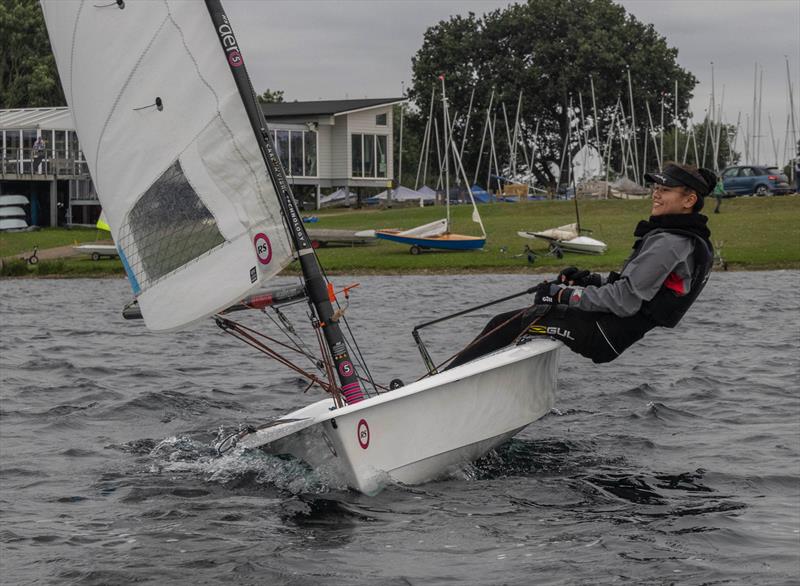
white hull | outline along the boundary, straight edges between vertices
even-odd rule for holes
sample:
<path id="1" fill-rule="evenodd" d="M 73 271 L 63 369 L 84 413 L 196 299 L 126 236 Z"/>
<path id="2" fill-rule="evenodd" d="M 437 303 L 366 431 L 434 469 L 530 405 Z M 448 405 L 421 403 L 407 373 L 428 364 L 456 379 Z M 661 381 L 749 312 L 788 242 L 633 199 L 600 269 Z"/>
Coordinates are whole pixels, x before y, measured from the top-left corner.
<path id="1" fill-rule="evenodd" d="M 92 256 L 92 258 L 109 257 L 110 258 L 115 257 L 119 257 L 119 253 L 115 245 L 89 244 L 81 244 L 83 245 L 74 246 L 73 249 L 76 253 L 88 254 Z"/>
<path id="2" fill-rule="evenodd" d="M 366 494 L 375 494 L 390 481 L 417 484 L 443 477 L 485 454 L 529 424 L 547 414 L 554 404 L 557 380 L 557 353 L 561 343 L 545 338 L 536 338 L 522 345 L 508 348 L 436 375 L 344 408 L 332 410 L 333 400 L 326 399 L 284 416 L 274 424 L 239 438 L 239 446 L 257 447 L 274 454 L 290 454 L 305 461 L 313 467 L 332 471 L 341 477 L 352 487 Z"/>
<path id="3" fill-rule="evenodd" d="M 28 228 L 28 224 L 24 219 L 12 218 L 4 218 L 0 220 L 0 231 L 11 230 L 20 230 Z"/>
<path id="4" fill-rule="evenodd" d="M 603 254 L 607 251 L 607 246 L 604 242 L 585 236 L 578 236 L 580 237 L 565 241 L 558 241 L 557 244 L 563 251 L 587 254 Z"/>
<path id="5" fill-rule="evenodd" d="M 555 229 L 549 231 L 541 232 L 519 231 L 516 233 L 521 237 L 531 239 L 539 239 L 544 240 L 559 247 L 566 252 L 570 252 L 586 254 L 604 254 L 607 250 L 607 246 L 604 242 L 585 236 L 566 237 L 562 238 L 552 236 L 551 234 L 561 229 Z"/>

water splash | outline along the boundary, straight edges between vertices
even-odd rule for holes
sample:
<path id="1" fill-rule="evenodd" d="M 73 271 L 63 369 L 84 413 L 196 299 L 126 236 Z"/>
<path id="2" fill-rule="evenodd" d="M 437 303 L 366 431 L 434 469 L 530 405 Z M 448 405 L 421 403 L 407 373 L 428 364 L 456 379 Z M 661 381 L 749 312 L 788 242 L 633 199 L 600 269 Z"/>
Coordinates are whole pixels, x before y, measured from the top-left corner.
<path id="1" fill-rule="evenodd" d="M 323 467 L 313 469 L 304 462 L 289 456 L 268 454 L 260 450 L 236 447 L 222 455 L 218 454 L 213 444 L 187 437 L 173 436 L 160 441 L 149 453 L 151 460 L 150 473 L 181 473 L 199 476 L 206 482 L 223 485 L 228 488 L 247 488 L 271 486 L 295 494 L 320 494 L 335 490 L 347 490 L 346 482 L 336 474 L 334 470 Z"/>

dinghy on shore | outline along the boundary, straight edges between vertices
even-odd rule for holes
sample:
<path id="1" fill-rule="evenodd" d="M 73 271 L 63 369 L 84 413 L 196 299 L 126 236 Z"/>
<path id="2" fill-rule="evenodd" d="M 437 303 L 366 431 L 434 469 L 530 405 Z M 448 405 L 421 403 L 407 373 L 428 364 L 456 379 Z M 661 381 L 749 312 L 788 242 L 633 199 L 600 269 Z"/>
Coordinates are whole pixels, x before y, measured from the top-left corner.
<path id="1" fill-rule="evenodd" d="M 536 232 L 526 231 L 517 231 L 518 236 L 525 238 L 536 238 L 544 240 L 548 242 L 552 248 L 557 248 L 564 252 L 571 252 L 585 254 L 594 254 L 598 255 L 603 254 L 607 251 L 607 245 L 603 242 L 587 236 L 583 236 L 578 233 L 578 224 L 574 223 L 555 228 Z"/>

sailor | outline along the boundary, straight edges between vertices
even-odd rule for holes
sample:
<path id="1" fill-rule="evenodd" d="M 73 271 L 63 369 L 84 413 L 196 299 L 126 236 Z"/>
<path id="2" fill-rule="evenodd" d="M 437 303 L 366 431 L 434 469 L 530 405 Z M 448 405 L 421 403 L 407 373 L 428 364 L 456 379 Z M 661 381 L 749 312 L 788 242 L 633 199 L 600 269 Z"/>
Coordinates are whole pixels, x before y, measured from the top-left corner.
<path id="1" fill-rule="evenodd" d="M 704 197 L 711 193 L 717 181 L 713 171 L 669 162 L 661 172 L 644 175 L 652 185 L 652 208 L 649 220 L 639 222 L 634 232 L 635 240 L 632 252 L 619 273 L 613 271 L 606 277 L 570 266 L 561 271 L 556 282 L 543 282 L 536 287 L 533 306 L 495 316 L 474 341 L 455 357 L 448 369 L 512 343 L 524 335 L 545 335 L 561 340 L 572 350 L 599 363 L 612 361 L 654 327 L 675 327 L 705 286 L 713 263 L 713 252 L 706 216 L 699 213 L 704 206 Z"/>

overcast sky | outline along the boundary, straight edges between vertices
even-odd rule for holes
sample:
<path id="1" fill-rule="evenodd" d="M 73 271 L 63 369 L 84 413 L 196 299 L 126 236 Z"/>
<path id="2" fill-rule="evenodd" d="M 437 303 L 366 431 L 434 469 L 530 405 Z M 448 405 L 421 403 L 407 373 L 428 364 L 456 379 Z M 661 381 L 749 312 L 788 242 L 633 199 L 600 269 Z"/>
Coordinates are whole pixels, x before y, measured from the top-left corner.
<path id="1" fill-rule="evenodd" d="M 254 87 L 259 92 L 267 88 L 284 90 L 286 100 L 398 97 L 411 80 L 411 58 L 421 46 L 424 31 L 441 20 L 471 11 L 480 14 L 509 5 L 509 0 L 226 0 L 225 4 L 244 55 Z M 724 87 L 724 117 L 731 123 L 752 113 L 754 64 L 763 67 L 762 131 L 768 141 L 768 113 L 771 117 L 776 137 L 783 145 L 788 111 L 786 61 L 789 57 L 796 113 L 800 107 L 799 83 L 800 75 L 800 0 L 621 0 L 621 4 L 641 21 L 654 24 L 657 31 L 666 37 L 668 44 L 678 48 L 678 63 L 699 78 L 692 107 L 696 119 L 702 119 L 711 93 L 711 64 L 713 60 L 718 104 Z M 762 142 L 762 153 L 768 147 Z"/>

